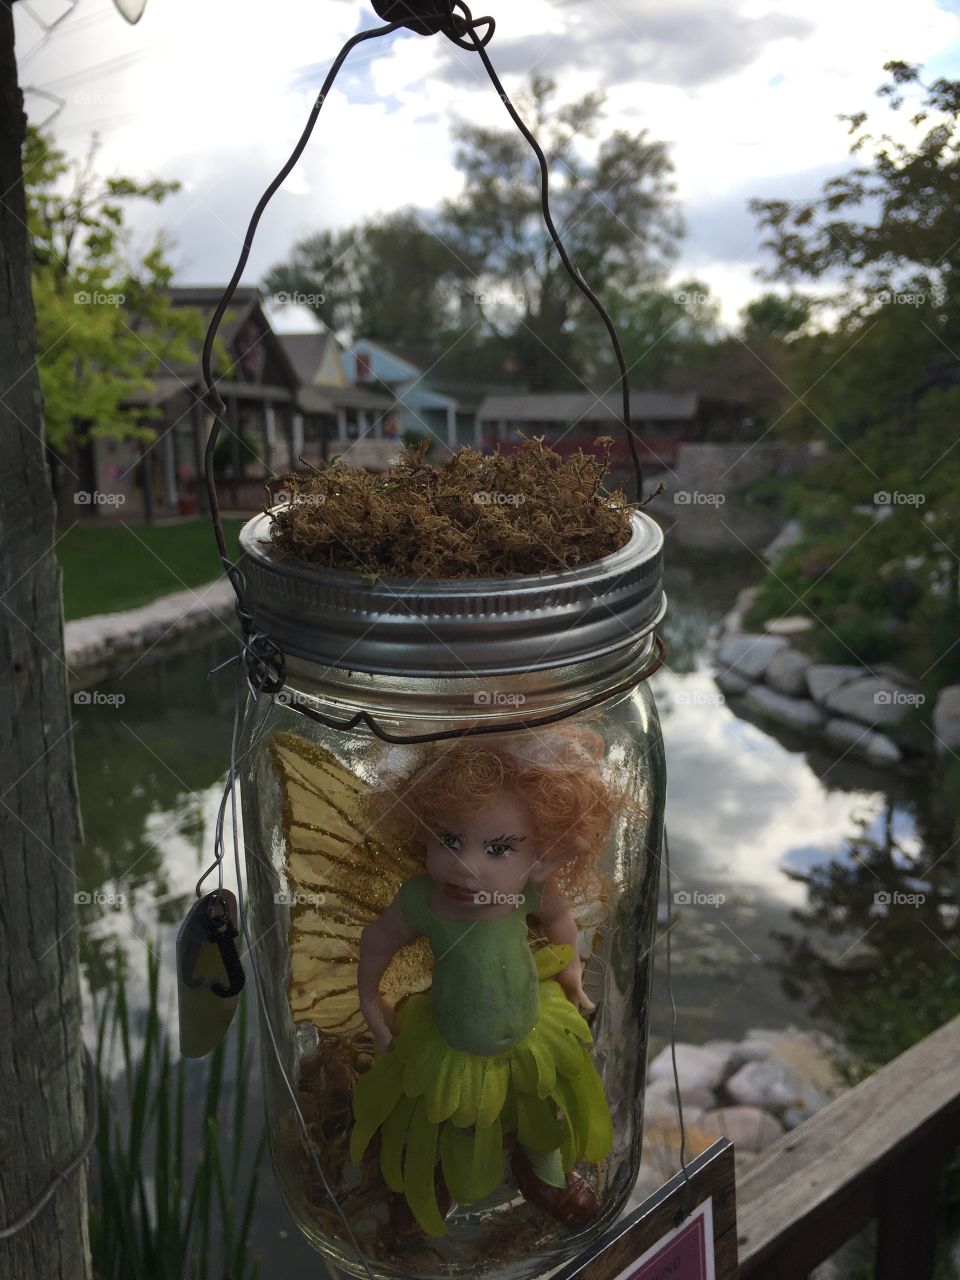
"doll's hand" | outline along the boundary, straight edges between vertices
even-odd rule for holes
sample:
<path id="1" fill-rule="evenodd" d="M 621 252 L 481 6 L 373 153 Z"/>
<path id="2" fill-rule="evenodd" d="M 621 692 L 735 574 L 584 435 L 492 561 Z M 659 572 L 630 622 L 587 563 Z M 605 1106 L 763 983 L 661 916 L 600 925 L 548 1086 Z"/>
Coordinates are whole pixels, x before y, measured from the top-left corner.
<path id="1" fill-rule="evenodd" d="M 384 1053 L 389 1048 L 393 1038 L 393 1007 L 379 994 L 374 1000 L 361 1002 L 360 1009 L 369 1029 L 380 1048 Z"/>
<path id="2" fill-rule="evenodd" d="M 569 965 L 556 976 L 556 981 L 560 984 L 568 998 L 577 1008 L 589 1013 L 594 1011 L 596 1006 L 589 998 L 585 992 L 582 983 L 582 962 L 576 954 Z"/>

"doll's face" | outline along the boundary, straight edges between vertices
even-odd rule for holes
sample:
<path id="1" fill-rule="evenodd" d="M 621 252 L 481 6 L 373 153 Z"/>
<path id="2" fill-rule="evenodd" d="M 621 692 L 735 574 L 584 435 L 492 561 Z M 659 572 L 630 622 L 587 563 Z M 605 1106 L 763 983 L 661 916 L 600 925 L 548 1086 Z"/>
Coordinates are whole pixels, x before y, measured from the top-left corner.
<path id="1" fill-rule="evenodd" d="M 480 910 L 503 905 L 520 894 L 527 880 L 544 881 L 555 868 L 543 854 L 542 844 L 525 805 L 508 790 L 502 790 L 481 809 L 466 811 L 452 808 L 441 812 L 426 837 L 426 869 L 445 897 L 461 906 Z"/>

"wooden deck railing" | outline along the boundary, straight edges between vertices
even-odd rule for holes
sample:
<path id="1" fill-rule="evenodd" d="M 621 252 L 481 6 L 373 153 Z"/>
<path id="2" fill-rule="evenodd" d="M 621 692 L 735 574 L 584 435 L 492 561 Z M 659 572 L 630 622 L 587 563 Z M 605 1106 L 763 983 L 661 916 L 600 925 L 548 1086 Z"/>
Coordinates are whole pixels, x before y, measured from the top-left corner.
<path id="1" fill-rule="evenodd" d="M 877 1222 L 876 1280 L 926 1280 L 933 1275 L 937 1230 L 939 1182 L 945 1160 L 960 1146 L 960 1017 L 948 1023 L 769 1147 L 737 1181 L 737 1207 L 740 1276 L 745 1280 L 804 1280 L 812 1269 L 873 1220 Z"/>

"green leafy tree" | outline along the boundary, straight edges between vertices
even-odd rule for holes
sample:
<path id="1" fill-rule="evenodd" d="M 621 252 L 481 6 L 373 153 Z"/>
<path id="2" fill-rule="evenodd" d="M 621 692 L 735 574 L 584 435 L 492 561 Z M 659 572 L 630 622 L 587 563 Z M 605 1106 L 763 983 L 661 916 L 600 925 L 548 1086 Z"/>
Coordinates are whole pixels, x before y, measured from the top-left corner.
<path id="1" fill-rule="evenodd" d="M 664 388 L 677 371 L 693 372 L 720 338 L 719 303 L 710 293 L 708 285 L 696 279 L 690 279 L 670 288 L 644 288 L 625 295 L 614 285 L 608 290 L 605 300 L 615 322 L 629 373 L 631 386 L 639 390 Z M 612 387 L 619 375 L 605 333 L 594 325 L 598 370 Z"/>
<path id="2" fill-rule="evenodd" d="M 796 438 L 819 438 L 829 451 L 797 509 L 805 534 L 765 585 L 758 609 L 809 609 L 824 625 L 824 642 L 842 659 L 906 658 L 935 686 L 960 677 L 960 652 L 954 643 L 960 616 L 960 372 L 960 292 L 956 284 L 960 267 L 960 81 L 939 80 L 924 86 L 917 68 L 893 61 L 885 66 L 892 78 L 878 92 L 898 112 L 909 102 L 911 131 L 896 139 L 865 132 L 866 112 L 847 117 L 854 154 L 869 153 L 869 161 L 826 183 L 819 197 L 794 204 L 778 200 L 752 201 L 776 261 L 771 277 L 785 281 L 807 279 L 832 288 L 833 322 L 791 342 L 796 358 L 793 395 L 782 420 Z"/>
<path id="3" fill-rule="evenodd" d="M 772 339 L 781 342 L 788 342 L 797 336 L 810 319 L 812 311 L 811 300 L 794 291 L 786 296 L 773 292 L 766 292 L 745 305 L 741 312 L 741 330 L 744 340 L 748 342 L 760 338 Z"/>
<path id="4" fill-rule="evenodd" d="M 356 244 L 361 234 L 359 228 L 349 228 L 343 231 L 321 230 L 300 240 L 293 246 L 288 260 L 271 268 L 264 277 L 263 289 L 278 302 L 299 301 L 310 308 L 325 325 L 338 334 L 353 334 L 357 324 L 358 311 L 356 300 L 358 283 L 357 278 Z"/>
<path id="5" fill-rule="evenodd" d="M 534 389 L 578 385 L 576 375 L 590 368 L 598 342 L 593 310 L 567 274 L 544 225 L 540 203 L 540 171 L 528 144 L 509 120 L 499 129 L 462 121 L 455 126 L 457 164 L 464 176 L 464 192 L 443 208 L 450 242 L 480 278 L 485 314 L 495 327 L 509 327 L 524 381 Z M 517 98 L 518 111 L 540 141 L 551 171 L 551 211 L 570 258 L 601 299 L 615 286 L 620 301 L 631 300 L 642 309 L 645 295 L 663 276 L 664 266 L 674 253 L 683 227 L 673 200 L 672 165 L 665 145 L 646 134 L 615 130 L 601 139 L 590 161 L 579 154 L 578 141 L 595 139 L 602 129 L 604 94 L 593 92 L 573 102 L 559 102 L 554 81 L 534 75 L 526 92 Z"/>
<path id="6" fill-rule="evenodd" d="M 298 300 L 308 306 L 331 330 L 347 337 L 362 336 L 377 340 L 428 346 L 439 341 L 459 316 L 461 296 L 471 272 L 438 231 L 433 216 L 409 209 L 340 232 L 327 230 L 310 235 L 295 245 L 288 262 L 275 265 L 265 276 L 264 289 L 280 300 Z"/>
<path id="7" fill-rule="evenodd" d="M 126 206 L 139 199 L 158 204 L 179 188 L 179 183 L 98 176 L 95 139 L 84 162 L 70 162 L 49 138 L 30 128 L 24 147 L 29 232 L 31 239 L 40 372 L 49 442 L 56 450 L 67 453 L 78 432 L 94 437 L 135 438 L 151 434 L 126 405 L 130 397 L 152 388 L 152 379 L 172 363 L 190 359 L 196 351 L 189 343 L 200 336 L 201 319 L 195 312 L 172 307 L 167 290 L 172 274 L 162 236 L 142 256 L 131 255 L 124 223 Z"/>

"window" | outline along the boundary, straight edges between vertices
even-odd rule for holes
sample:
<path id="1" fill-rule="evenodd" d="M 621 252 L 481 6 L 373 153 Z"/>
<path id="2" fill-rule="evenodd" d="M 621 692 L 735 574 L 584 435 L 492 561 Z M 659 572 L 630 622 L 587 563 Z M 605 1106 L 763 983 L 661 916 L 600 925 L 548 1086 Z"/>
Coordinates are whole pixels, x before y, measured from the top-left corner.
<path id="1" fill-rule="evenodd" d="M 355 380 L 359 382 L 370 379 L 371 374 L 370 357 L 369 352 L 357 352 L 355 356 Z"/>

